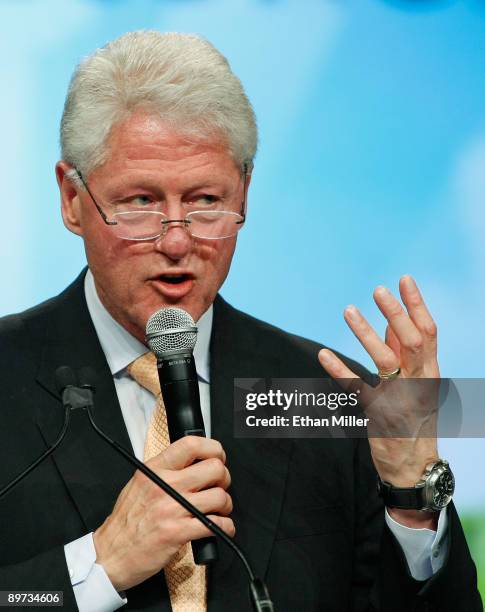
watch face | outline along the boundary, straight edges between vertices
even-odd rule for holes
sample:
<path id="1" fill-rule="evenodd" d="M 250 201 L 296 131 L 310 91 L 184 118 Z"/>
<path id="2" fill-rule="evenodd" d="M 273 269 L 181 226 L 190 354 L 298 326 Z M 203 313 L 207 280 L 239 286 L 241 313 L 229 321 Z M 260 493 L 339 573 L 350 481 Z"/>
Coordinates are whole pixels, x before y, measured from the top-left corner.
<path id="1" fill-rule="evenodd" d="M 433 491 L 433 503 L 437 509 L 442 509 L 450 502 L 455 488 L 455 480 L 452 472 L 448 469 L 441 474 L 440 474 L 434 484 Z"/>

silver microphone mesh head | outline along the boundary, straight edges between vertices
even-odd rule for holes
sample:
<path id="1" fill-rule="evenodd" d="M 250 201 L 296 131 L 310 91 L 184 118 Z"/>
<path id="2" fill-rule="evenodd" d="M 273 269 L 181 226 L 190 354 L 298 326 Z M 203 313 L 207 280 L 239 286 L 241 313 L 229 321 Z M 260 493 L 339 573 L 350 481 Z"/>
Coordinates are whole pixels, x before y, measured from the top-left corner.
<path id="1" fill-rule="evenodd" d="M 157 357 L 161 357 L 181 351 L 193 350 L 195 346 L 197 337 L 197 327 L 190 314 L 182 309 L 174 307 L 167 307 L 160 309 L 151 315 L 146 326 L 146 339 L 151 350 Z"/>

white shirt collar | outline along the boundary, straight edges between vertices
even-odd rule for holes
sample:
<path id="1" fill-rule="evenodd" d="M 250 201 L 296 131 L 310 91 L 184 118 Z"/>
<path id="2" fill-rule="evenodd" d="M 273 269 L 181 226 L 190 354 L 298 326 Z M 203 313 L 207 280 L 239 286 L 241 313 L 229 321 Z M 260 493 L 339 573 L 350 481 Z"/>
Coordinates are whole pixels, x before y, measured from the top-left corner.
<path id="1" fill-rule="evenodd" d="M 100 300 L 95 287 L 94 278 L 89 268 L 85 276 L 84 287 L 86 300 L 88 309 L 102 348 L 113 376 L 122 373 L 129 364 L 142 355 L 149 351 L 148 347 L 133 336 L 114 319 L 104 306 Z M 197 323 L 198 331 L 196 344 L 194 350 L 194 355 L 198 376 L 205 382 L 210 382 L 209 363 L 209 347 L 213 317 L 213 305 L 202 315 Z"/>

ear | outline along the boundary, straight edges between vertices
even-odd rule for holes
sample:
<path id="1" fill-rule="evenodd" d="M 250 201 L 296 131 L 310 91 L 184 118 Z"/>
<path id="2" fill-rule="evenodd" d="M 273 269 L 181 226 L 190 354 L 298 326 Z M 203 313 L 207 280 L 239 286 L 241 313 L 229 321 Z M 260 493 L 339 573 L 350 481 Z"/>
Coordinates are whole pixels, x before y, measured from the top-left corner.
<path id="1" fill-rule="evenodd" d="M 67 172 L 72 169 L 72 166 L 66 162 L 61 160 L 56 165 L 56 176 L 59 188 L 61 200 L 61 210 L 64 224 L 68 230 L 79 236 L 83 236 L 82 223 L 82 216 L 81 203 L 79 194 L 80 188 L 67 176 Z"/>

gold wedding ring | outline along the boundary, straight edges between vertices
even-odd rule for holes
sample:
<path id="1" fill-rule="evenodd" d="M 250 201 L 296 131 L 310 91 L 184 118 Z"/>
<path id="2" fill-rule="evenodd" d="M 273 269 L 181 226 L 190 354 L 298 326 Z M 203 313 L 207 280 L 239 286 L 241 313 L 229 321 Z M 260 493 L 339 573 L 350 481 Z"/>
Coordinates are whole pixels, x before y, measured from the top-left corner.
<path id="1" fill-rule="evenodd" d="M 378 375 L 381 381 L 391 381 L 397 378 L 402 368 L 398 367 L 396 369 L 389 373 L 383 372 L 378 371 Z"/>

